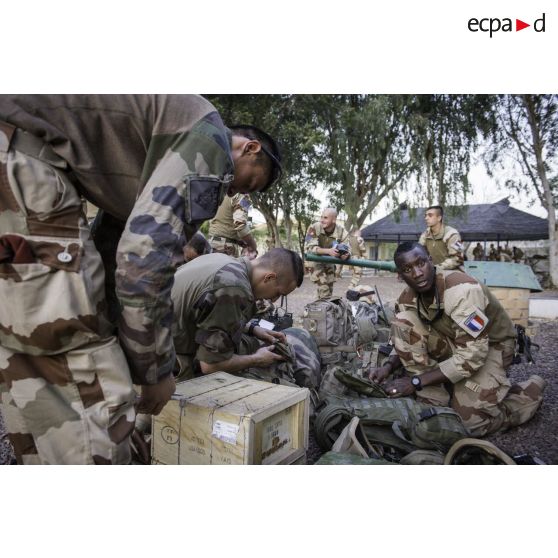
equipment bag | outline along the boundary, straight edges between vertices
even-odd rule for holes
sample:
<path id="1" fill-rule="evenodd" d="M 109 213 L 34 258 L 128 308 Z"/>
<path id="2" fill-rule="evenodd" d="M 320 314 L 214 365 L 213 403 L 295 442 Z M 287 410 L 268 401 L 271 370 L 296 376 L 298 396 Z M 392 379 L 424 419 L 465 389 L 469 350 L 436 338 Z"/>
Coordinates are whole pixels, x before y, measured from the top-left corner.
<path id="1" fill-rule="evenodd" d="M 314 337 L 321 352 L 334 352 L 338 351 L 351 352 L 356 351 L 355 336 L 356 332 L 354 318 L 349 304 L 345 299 L 338 297 L 332 297 L 328 299 L 321 299 L 306 305 L 303 314 L 303 327 Z"/>
<path id="2" fill-rule="evenodd" d="M 445 453 L 456 441 L 469 435 L 460 417 L 453 409 L 420 403 L 411 398 L 374 398 L 350 399 L 333 398 L 318 412 L 315 422 L 316 441 L 324 451 L 329 451 L 341 432 L 354 416 L 358 417 L 369 444 L 375 447 L 380 446 L 390 453 L 392 458 L 398 461 L 405 455 L 417 449 L 432 449 Z"/>

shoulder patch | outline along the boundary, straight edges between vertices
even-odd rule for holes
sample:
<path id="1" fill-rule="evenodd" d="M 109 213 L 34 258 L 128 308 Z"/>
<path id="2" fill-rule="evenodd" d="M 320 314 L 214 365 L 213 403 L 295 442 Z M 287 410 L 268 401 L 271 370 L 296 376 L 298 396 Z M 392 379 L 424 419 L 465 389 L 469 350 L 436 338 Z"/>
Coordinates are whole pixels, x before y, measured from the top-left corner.
<path id="1" fill-rule="evenodd" d="M 250 209 L 251 205 L 251 204 L 250 200 L 246 197 L 245 197 L 240 201 L 240 205 L 243 209 L 247 210 Z"/>
<path id="2" fill-rule="evenodd" d="M 451 244 L 450 243 L 450 247 L 457 251 L 461 252 L 463 251 L 463 247 L 462 242 L 458 240 L 459 241 L 456 241 Z"/>
<path id="3" fill-rule="evenodd" d="M 479 336 L 489 323 L 489 320 L 485 314 L 477 308 L 474 308 L 473 310 L 465 319 L 458 323 L 458 325 L 473 337 L 475 338 Z"/>

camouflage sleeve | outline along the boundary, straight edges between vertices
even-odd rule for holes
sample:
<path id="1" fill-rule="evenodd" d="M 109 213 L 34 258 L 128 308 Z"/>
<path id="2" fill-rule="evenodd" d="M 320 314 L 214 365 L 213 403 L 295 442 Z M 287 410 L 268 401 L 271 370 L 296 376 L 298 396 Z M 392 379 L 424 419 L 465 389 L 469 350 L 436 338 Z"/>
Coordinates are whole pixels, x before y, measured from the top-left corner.
<path id="1" fill-rule="evenodd" d="M 423 232 L 419 238 L 418 242 L 420 242 L 418 243 L 425 246 L 426 244 L 426 232 Z"/>
<path id="2" fill-rule="evenodd" d="M 233 167 L 226 130 L 217 112 L 212 112 L 199 121 L 189 132 L 179 133 L 164 139 L 154 138 L 149 147 L 145 165 L 152 167 L 145 179 L 146 184 L 129 217 L 117 251 L 116 290 L 122 310 L 119 325 L 119 337 L 128 360 L 134 384 L 154 384 L 172 372 L 175 359 L 171 330 L 173 315 L 171 291 L 175 269 L 182 259 L 182 247 L 204 220 L 213 216 L 223 196 L 226 185 L 232 178 Z"/>
<path id="3" fill-rule="evenodd" d="M 435 267 L 439 269 L 457 269 L 463 266 L 464 259 L 463 254 L 463 248 L 460 235 L 456 232 L 450 236 L 445 240 L 448 250 L 448 257 Z"/>
<path id="4" fill-rule="evenodd" d="M 200 361 L 210 364 L 221 362 L 229 359 L 238 352 L 243 331 L 246 324 L 246 318 L 242 311 L 246 304 L 246 291 L 240 287 L 227 286 L 205 294 L 203 302 L 195 304 L 201 308 L 200 314 L 201 318 L 197 325 L 195 341 L 199 346 L 195 357 Z"/>
<path id="5" fill-rule="evenodd" d="M 340 227 L 339 236 L 339 242 L 348 244 L 350 243 L 349 239 L 349 235 L 348 231 L 346 231 L 344 227 Z"/>
<path id="6" fill-rule="evenodd" d="M 453 356 L 439 364 L 441 371 L 450 381 L 454 383 L 470 377 L 484 365 L 489 351 L 489 339 L 486 329 L 489 322 L 485 312 L 488 302 L 479 284 L 463 283 L 446 290 L 444 302 L 446 312 L 455 323 L 457 334 L 453 342 Z"/>
<path id="7" fill-rule="evenodd" d="M 364 240 L 362 237 L 358 236 L 357 239 L 359 255 L 361 258 L 366 256 L 366 248 Z"/>
<path id="8" fill-rule="evenodd" d="M 233 197 L 231 201 L 233 206 L 233 227 L 239 238 L 249 235 L 251 231 L 248 220 L 248 212 L 251 206 L 250 198 L 244 194 L 238 194 Z"/>
<path id="9" fill-rule="evenodd" d="M 315 225 L 311 225 L 308 229 L 306 234 L 305 241 L 305 251 L 309 253 L 316 253 L 319 246 L 319 237 L 315 229 Z"/>

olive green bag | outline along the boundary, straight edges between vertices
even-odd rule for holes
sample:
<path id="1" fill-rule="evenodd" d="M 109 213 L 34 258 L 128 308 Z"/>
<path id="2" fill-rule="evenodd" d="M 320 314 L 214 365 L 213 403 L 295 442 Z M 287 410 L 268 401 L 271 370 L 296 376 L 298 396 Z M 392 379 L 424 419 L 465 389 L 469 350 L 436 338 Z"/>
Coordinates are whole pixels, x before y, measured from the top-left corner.
<path id="1" fill-rule="evenodd" d="M 369 444 L 375 448 L 379 448 L 382 455 L 398 462 L 405 455 L 419 449 L 436 450 L 445 454 L 457 440 L 470 436 L 460 416 L 451 408 L 433 406 L 421 403 L 411 398 L 330 398 L 325 406 L 320 409 L 315 420 L 315 432 L 317 442 L 324 451 L 329 451 L 341 432 L 354 416 L 359 417 L 361 426 Z"/>

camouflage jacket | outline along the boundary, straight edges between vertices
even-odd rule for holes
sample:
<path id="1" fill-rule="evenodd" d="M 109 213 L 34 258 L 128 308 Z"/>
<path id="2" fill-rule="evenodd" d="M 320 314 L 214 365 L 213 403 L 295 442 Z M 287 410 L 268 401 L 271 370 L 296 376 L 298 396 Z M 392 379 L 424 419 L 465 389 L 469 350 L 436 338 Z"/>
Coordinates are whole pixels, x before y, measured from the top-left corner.
<path id="1" fill-rule="evenodd" d="M 515 338 L 515 331 L 512 321 L 490 290 L 475 279 L 459 271 L 442 271 L 435 274 L 442 315 L 435 320 L 438 308 L 435 299 L 425 309 L 421 305 L 421 315 L 433 322 L 425 327 L 449 349 L 445 354 L 445 360 L 438 359 L 438 365 L 445 376 L 454 383 L 469 377 L 483 366 L 487 357 L 489 346 L 498 346 Z M 396 307 L 397 316 L 392 327 L 392 335 L 397 353 L 401 359 L 404 367 L 414 373 L 421 373 L 436 365 L 423 351 L 413 352 L 413 344 L 421 340 L 413 338 L 416 334 L 406 325 L 401 313 L 407 311 L 417 314 L 417 294 L 408 286 L 399 297 Z M 427 340 L 428 352 L 438 350 L 435 340 Z"/>
<path id="2" fill-rule="evenodd" d="M 433 235 L 429 227 L 419 238 L 419 243 L 426 246 L 431 257 L 438 269 L 460 269 L 463 265 L 463 248 L 459 232 L 455 229 L 447 225 L 443 225 L 438 234 Z"/>
<path id="3" fill-rule="evenodd" d="M 349 234 L 341 225 L 337 224 L 331 233 L 327 233 L 319 221 L 310 226 L 307 231 L 305 239 L 305 251 L 315 253 L 318 248 L 331 248 L 335 241 L 345 243 L 349 243 Z"/>
<path id="4" fill-rule="evenodd" d="M 77 188 L 88 201 L 127 223 L 118 247 L 117 258 L 116 287 L 122 310 L 119 332 L 122 346 L 126 353 L 134 383 L 153 384 L 172 372 L 175 359 L 170 328 L 172 321 L 172 305 L 170 295 L 176 265 L 183 259 L 182 248 L 204 220 L 213 217 L 224 196 L 226 185 L 232 180 L 234 168 L 230 147 L 230 134 L 213 106 L 202 97 L 185 95 L 0 95 L 0 118 L 44 140 L 67 164 Z"/>
<path id="5" fill-rule="evenodd" d="M 251 202 L 249 196 L 245 194 L 237 194 L 232 197 L 226 196 L 220 205 L 215 216 L 210 222 L 208 236 L 217 236 L 235 240 L 241 239 L 251 233 L 248 218 L 248 212 L 251 206 Z"/>
<path id="6" fill-rule="evenodd" d="M 349 244 L 351 249 L 352 257 L 359 258 L 363 258 L 366 254 L 366 248 L 364 240 L 360 235 L 350 235 L 349 238 Z"/>
<path id="7" fill-rule="evenodd" d="M 214 253 L 197 258 L 183 266 L 177 271 L 171 297 L 174 304 L 174 317 L 173 330 L 175 347 L 178 353 L 193 356 L 206 363 L 215 363 L 227 360 L 239 351 L 241 338 L 246 324 L 256 313 L 255 301 L 250 282 L 251 264 L 247 258 L 236 259 L 224 254 Z"/>

